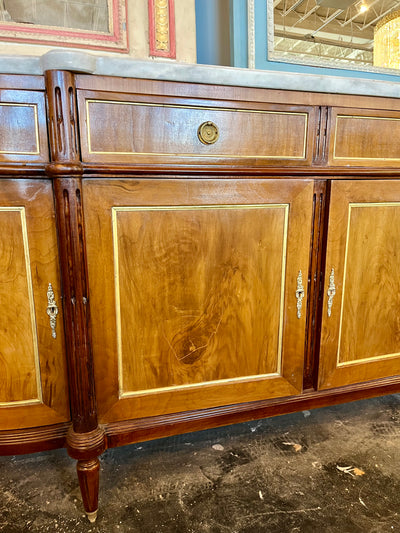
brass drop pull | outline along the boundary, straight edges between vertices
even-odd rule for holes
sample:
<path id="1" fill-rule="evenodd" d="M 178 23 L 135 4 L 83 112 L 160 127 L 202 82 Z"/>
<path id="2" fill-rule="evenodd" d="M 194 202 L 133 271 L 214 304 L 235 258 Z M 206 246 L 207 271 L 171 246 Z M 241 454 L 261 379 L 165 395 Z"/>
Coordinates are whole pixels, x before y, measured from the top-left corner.
<path id="1" fill-rule="evenodd" d="M 197 134 L 200 141 L 204 144 L 214 144 L 218 140 L 219 136 L 219 131 L 217 125 L 210 121 L 208 121 L 201 124 L 198 129 Z"/>
<path id="2" fill-rule="evenodd" d="M 56 330 L 56 319 L 59 311 L 57 305 L 55 301 L 55 297 L 51 283 L 49 283 L 47 294 L 48 303 L 47 308 L 47 313 L 49 317 L 50 321 L 50 325 L 52 332 L 52 337 L 55 338 L 57 337 Z"/>
<path id="3" fill-rule="evenodd" d="M 334 269 L 332 268 L 329 278 L 329 285 L 327 293 L 328 297 L 327 308 L 327 313 L 329 318 L 331 315 L 332 308 L 333 304 L 333 297 L 335 296 L 336 292 L 336 288 L 334 280 Z"/>
<path id="4" fill-rule="evenodd" d="M 296 300 L 297 298 L 297 318 L 299 319 L 301 318 L 302 304 L 302 303 L 305 293 L 303 285 L 302 275 L 302 271 L 300 269 L 297 279 Z"/>

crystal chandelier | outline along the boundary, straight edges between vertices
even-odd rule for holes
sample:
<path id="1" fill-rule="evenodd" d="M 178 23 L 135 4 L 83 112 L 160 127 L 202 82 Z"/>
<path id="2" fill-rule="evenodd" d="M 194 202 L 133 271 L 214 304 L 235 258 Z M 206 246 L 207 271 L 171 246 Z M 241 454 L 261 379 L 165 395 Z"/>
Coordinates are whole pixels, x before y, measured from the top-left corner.
<path id="1" fill-rule="evenodd" d="M 374 66 L 392 68 L 400 68 L 400 9 L 382 18 L 375 27 L 374 38 Z"/>

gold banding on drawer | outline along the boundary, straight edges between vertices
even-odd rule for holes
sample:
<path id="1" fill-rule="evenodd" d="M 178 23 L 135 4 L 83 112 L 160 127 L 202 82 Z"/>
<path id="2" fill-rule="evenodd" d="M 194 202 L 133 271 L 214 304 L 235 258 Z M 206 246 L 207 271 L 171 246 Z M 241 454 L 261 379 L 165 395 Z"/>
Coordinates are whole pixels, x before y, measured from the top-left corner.
<path id="1" fill-rule="evenodd" d="M 354 109 L 334 109 L 332 113 L 331 140 L 329 154 L 329 164 L 337 166 L 349 165 L 364 166 L 385 166 L 389 167 L 398 166 L 400 159 L 399 143 L 400 133 L 400 113 L 389 111 L 368 111 L 368 116 L 364 110 Z"/>
<path id="2" fill-rule="evenodd" d="M 204 106 L 163 103 L 96 99 L 80 97 L 80 105 L 84 110 L 87 122 L 82 122 L 82 156 L 84 161 L 101 162 L 133 162 L 151 158 L 155 160 L 166 157 L 173 158 L 256 158 L 268 164 L 282 160 L 291 161 L 295 164 L 306 164 L 311 151 L 308 136 L 310 108 L 305 107 L 267 106 L 265 103 L 262 109 L 253 109 Z"/>
<path id="3" fill-rule="evenodd" d="M 48 161 L 48 147 L 46 123 L 46 114 L 43 93 L 31 91 L 15 90 L 1 90 L 0 95 L 0 161 L 26 161 L 33 162 Z"/>
<path id="4" fill-rule="evenodd" d="M 0 103 L 0 130 L 1 139 L 0 144 L 0 154 L 12 154 L 35 155 L 40 153 L 39 144 L 38 117 L 36 104 Z M 20 129 L 21 122 L 25 126 Z"/>

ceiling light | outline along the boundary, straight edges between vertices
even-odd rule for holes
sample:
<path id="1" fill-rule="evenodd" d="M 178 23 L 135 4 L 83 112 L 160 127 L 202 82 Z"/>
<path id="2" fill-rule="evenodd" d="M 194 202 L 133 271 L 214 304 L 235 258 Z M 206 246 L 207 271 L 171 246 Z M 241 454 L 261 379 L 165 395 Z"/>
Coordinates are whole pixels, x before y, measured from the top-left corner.
<path id="1" fill-rule="evenodd" d="M 359 13 L 361 14 L 366 12 L 369 8 L 369 6 L 363 3 L 360 4 Z"/>

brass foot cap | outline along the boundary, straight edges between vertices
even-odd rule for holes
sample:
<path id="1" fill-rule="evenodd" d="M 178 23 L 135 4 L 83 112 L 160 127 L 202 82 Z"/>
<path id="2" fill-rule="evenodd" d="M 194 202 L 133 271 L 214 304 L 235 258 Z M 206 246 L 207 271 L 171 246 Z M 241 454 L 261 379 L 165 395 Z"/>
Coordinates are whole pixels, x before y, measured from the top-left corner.
<path id="1" fill-rule="evenodd" d="M 98 510 L 91 512 L 86 512 L 86 514 L 90 523 L 94 523 L 96 520 L 98 512 Z"/>

